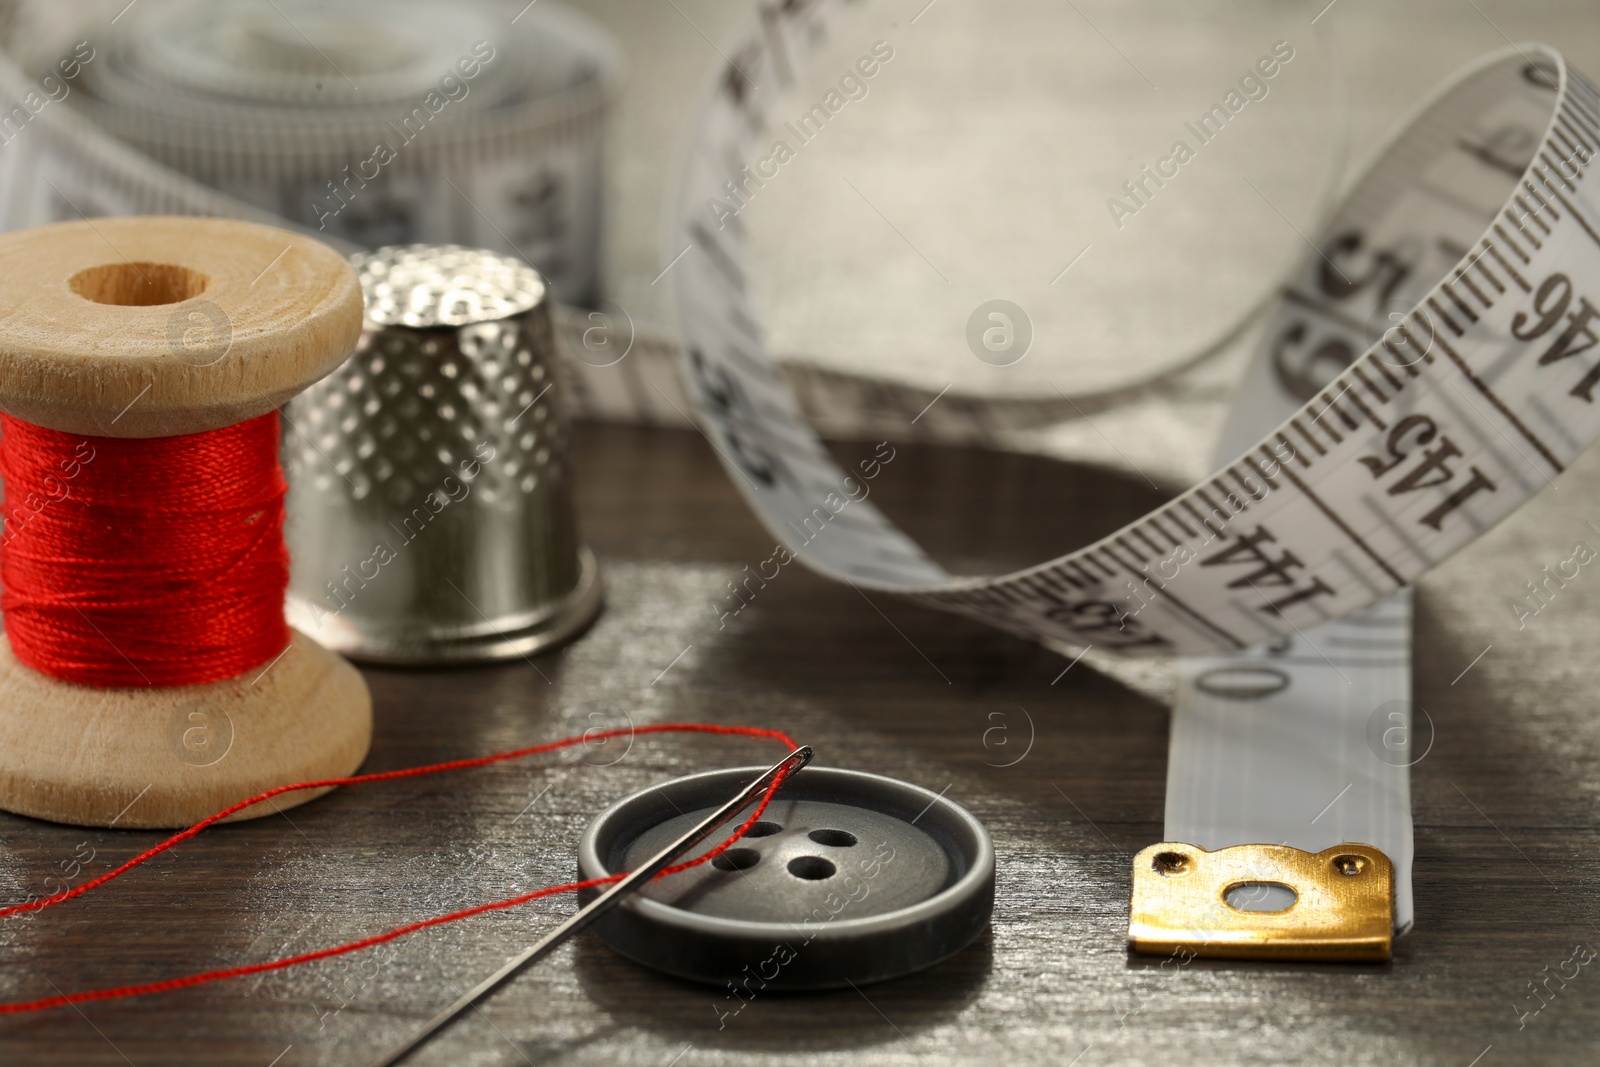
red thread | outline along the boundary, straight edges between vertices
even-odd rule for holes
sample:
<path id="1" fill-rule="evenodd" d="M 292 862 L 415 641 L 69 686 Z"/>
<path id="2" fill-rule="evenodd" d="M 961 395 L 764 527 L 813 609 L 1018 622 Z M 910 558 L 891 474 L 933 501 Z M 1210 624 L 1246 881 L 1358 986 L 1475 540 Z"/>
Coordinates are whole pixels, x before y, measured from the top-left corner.
<path id="1" fill-rule="evenodd" d="M 216 431 L 165 438 L 121 439 L 67 434 L 0 414 L 0 473 L 5 483 L 5 533 L 0 558 L 1 606 L 11 647 L 22 664 L 61 679 L 100 687 L 183 686 L 235 677 L 278 656 L 290 642 L 282 606 L 289 575 L 282 533 L 286 484 L 278 464 L 279 418 L 274 412 Z"/>
<path id="2" fill-rule="evenodd" d="M 772 729 L 694 724 L 661 724 L 591 733 L 475 758 L 369 774 L 292 784 L 274 788 L 237 803 L 172 836 L 116 868 L 69 891 L 37 901 L 0 908 L 0 919 L 50 907 L 84 894 L 177 845 L 232 814 L 285 793 L 309 789 L 353 785 L 469 769 L 610 738 L 652 733 L 687 732 L 742 736 L 777 741 L 792 750 L 800 746 L 785 733 Z M 608 884 L 624 878 L 626 871 L 606 877 L 554 886 L 424 919 L 369 937 L 289 957 L 184 976 L 151 983 L 85 991 L 29 1001 L 0 1003 L 0 1015 L 33 1012 L 84 1002 L 147 995 L 237 977 L 283 969 L 368 948 L 418 932 L 493 911 L 509 909 L 543 897 Z M 723 854 L 758 821 L 789 772 L 774 775 L 757 807 L 730 836 L 702 856 L 665 868 L 657 878 L 679 873 Z"/>

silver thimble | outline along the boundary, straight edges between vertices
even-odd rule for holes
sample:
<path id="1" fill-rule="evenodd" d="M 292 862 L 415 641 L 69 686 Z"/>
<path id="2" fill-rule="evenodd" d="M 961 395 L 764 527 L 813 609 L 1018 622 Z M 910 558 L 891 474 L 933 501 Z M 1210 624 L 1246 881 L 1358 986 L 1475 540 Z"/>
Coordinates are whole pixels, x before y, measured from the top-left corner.
<path id="1" fill-rule="evenodd" d="M 400 664 L 475 662 L 522 656 L 567 641 L 591 623 L 601 604 L 601 588 L 593 555 L 577 541 L 567 460 L 568 434 L 556 384 L 557 366 L 545 284 L 536 271 L 513 257 L 453 246 L 412 245 L 385 248 L 353 257 L 366 300 L 366 328 L 355 353 L 341 368 L 294 399 L 285 410 L 284 465 L 290 485 L 286 534 L 292 558 L 289 622 L 323 644 L 359 660 Z"/>

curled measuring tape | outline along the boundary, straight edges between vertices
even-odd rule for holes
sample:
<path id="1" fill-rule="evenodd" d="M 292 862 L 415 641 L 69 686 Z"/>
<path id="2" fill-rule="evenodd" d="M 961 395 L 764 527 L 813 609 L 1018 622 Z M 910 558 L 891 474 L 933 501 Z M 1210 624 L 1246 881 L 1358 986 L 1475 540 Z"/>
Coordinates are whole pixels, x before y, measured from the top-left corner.
<path id="1" fill-rule="evenodd" d="M 682 370 L 707 431 L 737 485 L 770 530 L 815 569 L 834 578 L 969 616 L 1031 638 L 1130 655 L 1206 654 L 1242 650 L 1353 613 L 1396 591 L 1513 511 L 1600 433 L 1600 346 L 1600 182 L 1592 174 L 1600 127 L 1595 90 L 1548 48 L 1532 45 L 1493 55 L 1463 74 L 1426 106 L 1352 191 L 1283 297 L 1266 362 L 1293 386 L 1331 365 L 1341 370 L 1276 427 L 1238 446 L 1219 473 L 1127 528 L 1048 564 L 1004 577 L 964 579 L 947 574 L 865 500 L 861 479 L 836 467 L 799 415 L 797 403 L 764 355 L 746 293 L 741 231 L 716 225 L 706 208 L 729 178 L 724 160 L 749 158 L 765 125 L 759 91 L 725 81 L 700 119 L 678 205 L 676 239 L 697 249 L 675 272 L 683 335 Z M 804 51 L 804 33 L 796 33 L 740 54 L 758 69 L 772 69 L 776 48 Z"/>
<path id="2" fill-rule="evenodd" d="M 695 131 L 669 248 L 693 247 L 675 272 L 683 339 L 680 368 L 706 433 L 750 505 L 788 549 L 824 575 L 979 620 L 1056 648 L 1180 659 L 1168 777 L 1167 839 L 1136 856 L 1129 940 L 1136 950 L 1318 959 L 1386 959 L 1391 936 L 1412 924 L 1409 772 L 1415 710 L 1410 701 L 1410 582 L 1497 523 L 1554 477 L 1600 433 L 1600 182 L 1592 174 L 1600 138 L 1600 95 L 1551 48 L 1529 44 L 1486 56 L 1424 102 L 1335 212 L 1278 298 L 1219 447 L 1216 473 L 1159 510 L 1092 545 L 1032 569 L 995 578 L 952 577 L 868 503 L 862 476 L 837 468 L 800 416 L 801 406 L 765 355 L 748 293 L 744 232 L 707 213 L 738 169 L 767 146 L 767 85 L 806 58 L 825 2 L 753 34 L 736 54 L 749 77 L 719 80 Z M 1293 905 L 1227 897 L 1239 884 L 1289 891 Z"/>

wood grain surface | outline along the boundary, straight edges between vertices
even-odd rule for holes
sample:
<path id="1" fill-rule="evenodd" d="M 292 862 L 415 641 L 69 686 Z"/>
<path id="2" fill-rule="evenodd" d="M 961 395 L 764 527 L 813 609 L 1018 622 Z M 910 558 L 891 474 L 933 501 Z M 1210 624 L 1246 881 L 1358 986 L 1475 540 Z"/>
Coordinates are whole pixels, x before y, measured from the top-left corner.
<path id="1" fill-rule="evenodd" d="M 942 791 L 984 820 L 998 848 L 998 898 L 991 930 L 962 953 L 922 975 L 833 994 L 759 996 L 742 1007 L 716 990 L 658 976 L 622 959 L 586 934 L 513 982 L 415 1057 L 416 1064 L 1068 1064 L 1571 1064 L 1592 1062 L 1600 1030 L 1600 980 L 1593 962 L 1564 981 L 1576 945 L 1597 945 L 1600 729 L 1593 714 L 1600 579 L 1585 571 L 1520 631 L 1506 601 L 1580 539 L 1600 545 L 1600 457 L 1591 454 L 1519 514 L 1421 585 L 1415 689 L 1435 728 L 1432 748 L 1415 769 L 1417 927 L 1386 966 L 1263 964 L 1131 958 L 1124 947 L 1130 854 L 1161 837 L 1167 710 L 1085 667 L 981 626 L 872 598 L 790 566 L 722 627 L 712 604 L 732 578 L 773 550 L 696 433 L 588 426 L 576 435 L 581 520 L 608 582 L 608 607 L 593 631 L 567 650 L 502 668 L 435 672 L 367 671 L 378 719 L 370 771 L 487 752 L 610 725 L 690 720 L 779 726 L 817 748 L 819 762 L 884 773 Z M 345 790 L 278 817 L 216 828 L 114 884 L 56 909 L 0 923 L 0 997 L 20 999 L 278 957 L 572 877 L 577 836 L 597 810 L 623 794 L 686 772 L 775 759 L 775 747 L 739 739 L 645 737 L 465 774 Z M 8 1064 L 362 1064 L 575 906 L 564 897 L 429 932 L 336 961 L 154 997 L 0 1019 L 0 1062 Z M 877 500 L 950 567 L 979 572 L 1042 559 L 1137 515 L 1159 499 L 1142 481 L 1042 459 L 903 445 L 875 485 Z M 95 875 L 159 839 L 153 832 L 86 831 L 0 815 L 0 896 L 13 901 Z M 873 446 L 836 445 L 845 460 Z"/>

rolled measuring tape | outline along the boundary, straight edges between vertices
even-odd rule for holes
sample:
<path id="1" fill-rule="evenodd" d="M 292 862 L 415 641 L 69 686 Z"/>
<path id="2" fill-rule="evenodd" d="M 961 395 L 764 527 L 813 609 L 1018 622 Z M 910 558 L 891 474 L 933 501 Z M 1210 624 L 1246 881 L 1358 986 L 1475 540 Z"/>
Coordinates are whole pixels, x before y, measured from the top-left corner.
<path id="1" fill-rule="evenodd" d="M 1411 838 L 1406 752 L 1389 761 L 1363 739 L 1375 713 L 1409 699 L 1409 583 L 1518 508 L 1600 434 L 1600 180 L 1592 174 L 1600 135 L 1600 95 L 1552 49 L 1535 43 L 1498 51 L 1464 71 L 1422 105 L 1348 195 L 1282 293 L 1209 478 L 1142 519 L 1070 555 L 1000 578 L 951 576 L 866 500 L 871 473 L 839 469 L 800 415 L 800 405 L 764 352 L 746 270 L 746 234 L 707 209 L 773 137 L 768 108 L 787 71 L 804 61 L 834 4 L 822 2 L 753 31 L 736 52 L 744 78 L 719 78 L 694 131 L 668 248 L 693 248 L 673 272 L 683 335 L 681 367 L 697 416 L 732 480 L 771 533 L 814 570 L 844 583 L 966 616 L 1056 648 L 1136 656 L 1204 657 L 1184 661 L 1169 777 L 1168 838 L 1136 858 L 1129 942 L 1140 951 L 1362 959 L 1387 958 L 1391 933 L 1409 927 Z M 1287 890 L 1290 903 L 1236 899 L 1235 889 Z M 1275 768 L 1238 774 L 1264 755 Z M 1309 373 L 1336 369 L 1326 384 Z"/>
<path id="2" fill-rule="evenodd" d="M 6 4 L 8 61 L 0 85 L 10 99 L 39 101 L 36 120 L 4 127 L 7 229 L 86 214 L 205 213 L 276 219 L 349 250 L 415 242 L 458 243 L 513 254 L 533 262 L 563 301 L 594 299 L 598 267 L 603 117 L 617 78 L 618 58 L 609 38 L 592 22 L 554 4 L 533 5 L 515 20 L 489 0 L 440 5 L 421 0 L 347 0 L 339 5 L 302 0 L 249 0 L 222 5 L 196 0 L 147 0 L 127 9 Z"/>

